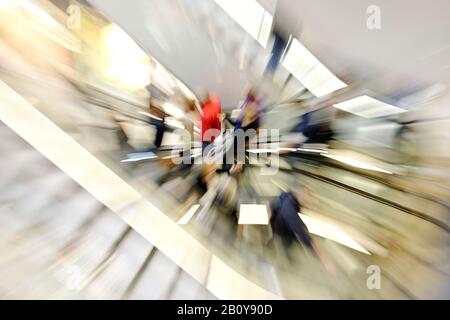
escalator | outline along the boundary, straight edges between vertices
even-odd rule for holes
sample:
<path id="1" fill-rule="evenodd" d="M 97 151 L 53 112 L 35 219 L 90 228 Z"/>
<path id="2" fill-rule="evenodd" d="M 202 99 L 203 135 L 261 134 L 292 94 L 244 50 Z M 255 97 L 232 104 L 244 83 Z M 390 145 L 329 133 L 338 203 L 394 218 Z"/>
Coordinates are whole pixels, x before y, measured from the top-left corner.
<path id="1" fill-rule="evenodd" d="M 115 214 L 9 129 L 3 124 L 0 128 L 2 141 L 1 151 L 4 156 L 1 161 L 1 167 L 9 174 L 2 177 L 2 188 L 8 187 L 8 191 L 1 194 L 1 249 L 3 253 L 0 259 L 1 270 L 0 279 L 1 286 L 0 294 L 3 299 L 186 299 L 216 299 L 201 283 L 194 279 Z"/>
<path id="2" fill-rule="evenodd" d="M 440 207 L 426 213 L 417 212 L 417 203 L 411 203 L 409 208 L 403 202 L 412 200 L 410 196 L 404 199 L 392 195 L 392 191 L 378 189 L 378 193 L 369 191 L 372 186 L 359 175 L 345 175 L 343 169 L 330 166 L 319 161 L 288 156 L 278 175 L 268 178 L 257 175 L 258 168 L 249 167 L 239 186 L 241 203 L 263 203 L 272 199 L 283 189 L 288 189 L 291 181 L 298 179 L 304 182 L 322 203 L 313 213 L 305 210 L 304 214 L 317 217 L 354 231 L 345 230 L 357 239 L 372 255 L 360 253 L 322 237 L 316 238 L 339 265 L 340 273 L 334 277 L 337 281 L 324 277 L 325 272 L 318 261 L 303 254 L 299 263 L 286 267 L 273 252 L 235 241 L 230 241 L 233 234 L 233 221 L 217 212 L 214 205 L 208 213 L 213 218 L 207 227 L 194 214 L 182 228 L 207 252 L 214 253 L 213 258 L 206 258 L 207 269 L 199 268 L 202 263 L 198 256 L 193 255 L 186 261 L 185 253 L 179 248 L 168 257 L 179 264 L 215 295 L 221 299 L 230 293 L 222 292 L 225 283 L 213 279 L 208 273 L 214 273 L 216 277 L 225 278 L 224 274 L 217 274 L 223 268 L 231 268 L 238 288 L 255 283 L 257 288 L 264 288 L 275 297 L 290 298 L 393 298 L 410 298 L 423 297 L 420 285 L 416 288 L 406 287 L 396 265 L 385 274 L 387 291 L 368 291 L 365 284 L 366 266 L 375 263 L 383 263 L 383 267 L 398 263 L 396 255 L 393 262 L 386 255 L 392 254 L 392 248 L 401 248 L 401 259 L 414 264 L 418 268 L 431 268 L 439 277 L 446 276 L 445 265 L 436 267 L 436 261 L 429 260 L 425 254 L 434 248 L 433 244 L 442 242 L 448 235 L 448 229 L 443 222 L 435 217 L 445 214 Z M 120 269 L 121 262 L 112 263 L 122 250 L 128 253 L 134 251 L 126 248 L 140 247 L 132 258 L 136 277 L 128 275 L 127 280 L 114 286 L 114 297 L 132 297 L 134 288 L 138 287 L 147 267 L 156 255 L 150 244 L 144 245 L 148 239 L 157 240 L 167 250 L 174 247 L 171 243 L 179 243 L 173 232 L 170 237 L 155 236 L 148 228 L 149 221 L 135 212 L 146 210 L 145 203 L 121 206 L 117 201 L 103 195 L 101 199 L 118 210 L 119 215 L 147 239 L 145 240 L 122 222 L 115 237 L 109 239 L 110 246 L 99 260 L 97 266 L 82 272 L 88 274 L 93 281 L 108 283 L 108 266 Z M 163 188 L 159 190 L 151 180 L 155 176 L 142 174 L 157 169 L 159 164 L 146 161 L 131 168 L 124 165 L 118 166 L 118 160 L 98 151 L 93 153 L 113 170 L 120 178 L 151 202 L 157 199 L 157 208 L 164 211 L 174 226 L 189 208 L 176 205 L 176 198 L 170 198 Z M 76 231 L 73 241 L 55 251 L 61 253 L 75 246 L 74 251 L 79 242 L 83 243 L 83 231 Z M 50 224 L 56 226 L 65 223 L 50 219 L 24 228 L 32 230 Z M 96 224 L 94 216 L 78 222 L 80 230 Z M 101 195 L 81 175 L 77 178 L 95 196 Z M 242 292 L 242 298 L 252 297 L 252 290 Z M 30 235 L 30 243 L 43 241 Z M 174 277 L 181 277 L 182 271 L 174 271 Z M 183 188 L 180 179 L 174 186 Z M 350 277 L 347 271 L 350 265 L 353 272 Z M 46 241 L 55 242 L 55 238 L 51 237 Z M 34 163 L 33 158 L 23 158 Z M 427 208 L 433 208 L 428 204 L 422 204 Z M 24 201 L 31 204 L 37 201 Z M 298 288 L 310 288 L 305 291 Z M 11 172 L 11 179 L 16 176 Z M 135 238 L 140 240 L 126 240 Z"/>

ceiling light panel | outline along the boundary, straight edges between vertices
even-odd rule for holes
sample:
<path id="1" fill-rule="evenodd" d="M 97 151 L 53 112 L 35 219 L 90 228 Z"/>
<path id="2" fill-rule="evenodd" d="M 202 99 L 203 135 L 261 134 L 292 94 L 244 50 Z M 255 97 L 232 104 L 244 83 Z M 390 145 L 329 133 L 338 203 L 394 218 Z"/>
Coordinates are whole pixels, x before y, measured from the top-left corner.
<path id="1" fill-rule="evenodd" d="M 236 22 L 265 48 L 269 38 L 273 20 L 273 16 L 268 12 L 255 0 L 215 0 L 216 3 Z"/>
<path id="2" fill-rule="evenodd" d="M 334 76 L 331 77 L 313 89 L 310 90 L 315 96 L 320 97 L 325 95 L 329 93 L 345 87 L 346 87 L 346 84 L 338 78 Z"/>
<path id="3" fill-rule="evenodd" d="M 339 103 L 335 104 L 334 107 L 353 114 L 366 118 L 373 118 L 380 117 L 389 116 L 406 112 L 406 110 L 383 102 L 373 98 L 366 95 L 364 95 Z"/>
<path id="4" fill-rule="evenodd" d="M 282 64 L 296 78 L 311 92 L 316 96 L 319 97 L 340 89 L 346 87 L 347 85 L 336 77 L 305 47 L 296 39 L 293 39 L 289 48 L 284 57 Z"/>

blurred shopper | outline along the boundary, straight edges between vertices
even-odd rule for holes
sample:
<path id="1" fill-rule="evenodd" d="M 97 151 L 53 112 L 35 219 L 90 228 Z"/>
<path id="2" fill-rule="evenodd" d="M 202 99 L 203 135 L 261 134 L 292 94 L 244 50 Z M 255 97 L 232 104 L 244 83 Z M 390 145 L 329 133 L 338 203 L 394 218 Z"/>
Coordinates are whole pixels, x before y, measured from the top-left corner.
<path id="1" fill-rule="evenodd" d="M 261 105 L 261 100 L 257 98 L 255 93 L 253 89 L 249 90 L 242 106 L 241 105 L 241 110 L 236 120 L 235 130 L 240 129 L 246 131 L 252 129 L 258 132 L 260 125 L 260 120 L 262 108 Z"/>
<path id="2" fill-rule="evenodd" d="M 305 144 L 303 143 L 312 144 L 326 144 L 333 139 L 334 133 L 332 129 L 332 123 L 334 116 L 332 107 L 324 107 L 311 109 L 302 114 L 299 119 L 299 123 L 290 131 L 293 133 L 297 133 L 302 135 L 302 139 L 298 140 L 296 144 Z"/>
<path id="3" fill-rule="evenodd" d="M 272 214 L 270 222 L 273 233 L 279 237 L 280 237 L 287 250 L 293 245 L 300 244 L 311 251 L 318 256 L 328 270 L 334 272 L 335 267 L 331 260 L 324 255 L 317 244 L 312 238 L 310 233 L 307 227 L 299 215 L 301 211 L 301 204 L 309 201 L 307 196 L 309 192 L 305 187 L 297 187 L 294 191 L 281 193 L 277 200 L 271 203 L 271 212 Z"/>
<path id="4" fill-rule="evenodd" d="M 276 30 L 273 30 L 272 37 L 273 35 L 273 46 L 271 52 L 271 56 L 265 70 L 265 75 L 269 75 L 273 76 L 275 73 L 281 61 L 283 53 L 286 50 L 288 43 L 287 39 L 286 41 L 286 36 L 282 35 L 282 33 Z"/>
<path id="5" fill-rule="evenodd" d="M 302 133 L 308 139 L 303 143 L 308 143 L 327 144 L 333 137 L 334 133 L 331 127 L 331 122 L 327 121 L 313 124 L 309 123 L 312 120 L 308 119 L 304 129 Z"/>
<path id="6" fill-rule="evenodd" d="M 271 204 L 271 210 L 272 214 L 271 221 L 272 231 L 281 238 L 285 246 L 289 247 L 294 243 L 300 243 L 310 249 L 313 249 L 312 239 L 306 226 L 299 216 L 300 208 L 300 203 L 297 195 L 292 192 L 282 192 L 277 200 Z"/>
<path id="7" fill-rule="evenodd" d="M 201 125 L 202 153 L 205 149 L 205 148 L 213 142 L 220 135 L 221 129 L 221 122 L 220 118 L 221 110 L 221 105 L 219 97 L 216 95 L 210 95 L 208 94 L 201 104 L 202 108 Z"/>
<path id="8" fill-rule="evenodd" d="M 166 128 L 165 121 L 165 112 L 151 103 L 149 111 L 150 115 L 149 124 L 155 127 L 156 130 L 154 142 L 153 144 L 156 151 L 160 148 Z"/>
<path id="9" fill-rule="evenodd" d="M 161 185 L 174 178 L 186 176 L 190 171 L 193 162 L 191 157 L 192 153 L 191 154 L 192 143 L 194 140 L 194 126 L 197 118 L 197 114 L 195 105 L 195 101 L 184 97 L 182 101 L 185 111 L 184 115 L 181 120 L 185 129 L 189 134 L 189 140 L 183 142 L 183 149 L 178 156 L 182 163 L 176 163 L 173 160 L 176 156 L 173 159 L 171 156 L 167 157 L 162 157 L 160 161 L 164 167 L 170 169 L 167 173 L 161 176 L 157 181 L 158 185 Z"/>
<path id="10" fill-rule="evenodd" d="M 249 145 L 249 140 L 258 134 L 260 126 L 262 110 L 261 103 L 261 99 L 257 98 L 255 91 L 251 88 L 248 92 L 237 118 L 234 124 L 235 126 L 233 137 L 233 147 L 227 150 L 226 160 L 229 162 L 231 157 L 233 159 L 233 163 L 227 163 L 223 166 L 223 170 L 235 173 L 239 173 L 243 171 L 243 164 L 245 157 L 245 150 L 247 150 Z M 239 139 L 243 138 L 245 139 L 243 144 Z M 232 156 L 227 155 L 232 152 Z M 242 149 L 240 143 L 242 144 L 243 150 Z"/>

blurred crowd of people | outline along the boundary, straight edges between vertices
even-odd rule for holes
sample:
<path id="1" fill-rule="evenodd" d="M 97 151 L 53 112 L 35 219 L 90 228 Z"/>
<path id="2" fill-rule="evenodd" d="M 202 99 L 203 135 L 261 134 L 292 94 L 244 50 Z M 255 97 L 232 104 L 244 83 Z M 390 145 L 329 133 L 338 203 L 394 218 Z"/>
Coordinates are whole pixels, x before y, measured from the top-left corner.
<path id="1" fill-rule="evenodd" d="M 259 245 L 244 247 L 281 253 L 291 267 L 297 265 L 296 248 L 325 267 L 326 272 L 334 276 L 340 264 L 352 258 L 340 259 L 340 250 L 332 257 L 315 230 L 310 230 L 304 212 L 320 214 L 351 229 L 361 229 L 359 236 L 375 254 L 369 258 L 397 270 L 391 258 L 419 255 L 418 262 L 425 260 L 423 252 L 413 252 L 414 238 L 425 248 L 439 248 L 449 239 L 423 225 L 430 222 L 442 229 L 448 228 L 448 141 L 436 133 L 440 123 L 445 129 L 445 107 L 411 108 L 416 100 L 410 100 L 399 116 L 360 117 L 335 107 L 354 86 L 349 82 L 345 93 L 341 91 L 320 98 L 309 95 L 306 90 L 286 101 L 268 99 L 268 90 L 256 81 L 251 82 L 240 102 L 233 106 L 223 106 L 220 94 L 197 89 L 197 96 L 166 70 L 152 57 L 146 57 L 146 66 L 159 76 L 132 89 L 111 76 L 111 70 L 101 70 L 96 58 L 104 49 L 91 44 L 112 25 L 103 18 L 97 18 L 101 25 L 96 32 L 61 36 L 62 30 L 42 32 L 26 45 L 17 39 L 33 31 L 33 25 L 22 16 L 13 28 L 17 12 L 3 11 L 0 5 L 0 70 L 1 78 L 82 145 L 97 155 L 107 155 L 111 165 L 159 186 L 158 191 L 173 196 L 171 215 L 183 214 L 196 203 L 200 206 L 193 217 L 208 234 L 208 240 L 221 237 L 212 233 L 210 225 L 224 217 L 232 235 L 220 239 L 226 243 L 245 243 L 253 237 Z M 240 223 L 242 199 L 246 195 L 247 204 L 264 206 L 269 220 L 248 225 L 262 225 L 262 237 L 248 236 L 245 223 Z M 268 178 L 262 183 L 257 168 L 272 165 L 282 155 L 285 162 L 283 172 L 278 177 L 286 183 L 281 186 Z M 263 81 L 274 91 L 284 91 L 273 84 L 284 42 L 278 39 L 276 59 L 269 59 Z M 261 189 L 268 183 L 270 196 L 247 196 L 249 189 Z M 447 259 L 446 252 L 435 256 L 439 263 Z M 85 45 L 82 50 L 70 47 L 66 42 Z M 54 37 L 66 46 L 53 43 Z M 155 190 L 153 201 L 160 201 Z M 435 258 L 433 254 L 428 265 L 433 265 Z M 279 133 L 275 136 L 269 134 L 270 129 Z M 357 257 L 366 264 L 369 259 Z M 34 50 L 31 55 L 28 45 Z"/>

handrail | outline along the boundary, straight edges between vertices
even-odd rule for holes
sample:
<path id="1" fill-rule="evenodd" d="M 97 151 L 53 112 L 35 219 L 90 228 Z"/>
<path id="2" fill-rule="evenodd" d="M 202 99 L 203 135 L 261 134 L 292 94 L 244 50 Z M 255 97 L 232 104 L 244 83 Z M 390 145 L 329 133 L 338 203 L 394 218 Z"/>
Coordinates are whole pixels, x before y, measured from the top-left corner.
<path id="1" fill-rule="evenodd" d="M 415 192 L 400 187 L 381 178 L 371 174 L 359 171 L 354 170 L 337 162 L 331 161 L 327 159 L 322 160 L 318 158 L 319 154 L 306 154 L 296 153 L 294 157 L 303 158 L 311 161 L 315 161 L 322 164 L 326 164 L 328 166 L 344 170 L 349 172 L 354 173 L 384 185 L 395 190 L 407 193 L 436 203 L 446 208 L 450 209 L 450 204 L 441 201 L 441 200 L 423 193 Z M 292 157 L 292 152 L 287 155 Z"/>
<path id="2" fill-rule="evenodd" d="M 294 167 L 293 169 L 286 169 L 280 168 L 280 170 L 285 171 L 294 171 L 307 176 L 335 186 L 345 190 L 359 195 L 374 201 L 378 202 L 419 218 L 427 221 L 439 227 L 448 232 L 450 232 L 450 226 L 444 222 L 440 220 L 425 214 L 417 210 L 409 208 L 399 204 L 392 201 L 370 193 L 348 185 L 330 178 L 314 173 Z"/>

